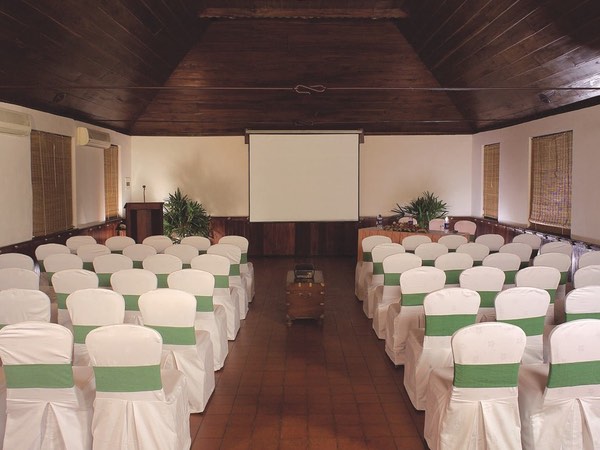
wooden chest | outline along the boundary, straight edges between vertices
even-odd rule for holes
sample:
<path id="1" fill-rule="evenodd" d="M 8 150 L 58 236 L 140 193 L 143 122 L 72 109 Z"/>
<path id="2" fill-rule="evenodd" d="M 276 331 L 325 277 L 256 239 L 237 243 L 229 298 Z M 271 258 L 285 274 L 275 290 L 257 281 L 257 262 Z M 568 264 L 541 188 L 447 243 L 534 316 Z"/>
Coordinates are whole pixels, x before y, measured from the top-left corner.
<path id="1" fill-rule="evenodd" d="M 287 325 L 291 326 L 293 320 L 308 318 L 322 320 L 324 316 L 325 292 L 325 286 L 322 271 L 315 271 L 314 282 L 294 282 L 294 271 L 287 272 L 286 289 L 286 313 Z"/>

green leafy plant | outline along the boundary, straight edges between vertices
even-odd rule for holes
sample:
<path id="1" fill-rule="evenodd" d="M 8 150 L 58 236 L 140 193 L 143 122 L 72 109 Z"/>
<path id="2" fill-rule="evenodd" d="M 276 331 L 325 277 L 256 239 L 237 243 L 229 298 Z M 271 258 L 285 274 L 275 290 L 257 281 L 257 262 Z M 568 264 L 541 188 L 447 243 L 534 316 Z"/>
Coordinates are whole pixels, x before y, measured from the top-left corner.
<path id="1" fill-rule="evenodd" d="M 416 221 L 419 227 L 419 228 L 428 229 L 429 221 L 436 218 L 444 218 L 448 212 L 446 203 L 442 201 L 435 195 L 429 191 L 425 191 L 421 196 L 414 199 L 405 206 L 401 206 L 397 203 L 395 208 L 390 211 L 396 213 L 396 217 L 400 218 L 406 216 L 412 216 Z"/>
<path id="2" fill-rule="evenodd" d="M 182 193 L 178 187 L 175 192 L 170 194 L 163 207 L 164 234 L 169 236 L 174 241 L 179 242 L 183 237 L 195 235 L 209 237 L 210 231 L 210 216 L 200 202 L 191 199 Z"/>

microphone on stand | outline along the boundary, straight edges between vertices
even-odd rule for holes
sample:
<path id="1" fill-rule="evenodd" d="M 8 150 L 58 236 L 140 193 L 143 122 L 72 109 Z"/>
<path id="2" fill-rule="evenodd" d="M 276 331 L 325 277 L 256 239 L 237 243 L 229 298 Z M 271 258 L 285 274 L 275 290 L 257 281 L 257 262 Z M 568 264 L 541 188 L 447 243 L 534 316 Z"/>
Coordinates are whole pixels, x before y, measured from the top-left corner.
<path id="1" fill-rule="evenodd" d="M 142 185 L 143 191 L 143 201 L 145 204 L 146 200 L 145 194 L 146 190 L 146 185 Z"/>

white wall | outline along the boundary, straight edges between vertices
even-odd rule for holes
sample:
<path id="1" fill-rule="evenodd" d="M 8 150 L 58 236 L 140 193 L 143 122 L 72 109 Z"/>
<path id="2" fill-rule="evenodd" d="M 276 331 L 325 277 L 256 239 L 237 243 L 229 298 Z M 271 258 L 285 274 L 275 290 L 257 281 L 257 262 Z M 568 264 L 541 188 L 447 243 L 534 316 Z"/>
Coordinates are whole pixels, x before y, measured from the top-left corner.
<path id="1" fill-rule="evenodd" d="M 473 215 L 480 216 L 482 212 L 482 149 L 484 145 L 499 142 L 500 146 L 499 218 L 500 222 L 524 226 L 528 224 L 529 204 L 530 141 L 532 137 L 565 131 L 573 130 L 572 238 L 600 244 L 600 209 L 597 202 L 600 197 L 600 184 L 597 180 L 600 163 L 600 106 L 589 108 L 546 118 L 507 128 L 478 134 L 473 137 Z"/>
<path id="2" fill-rule="evenodd" d="M 390 211 L 397 203 L 402 206 L 426 191 L 432 192 L 448 205 L 450 215 L 470 215 L 471 211 L 472 174 L 471 159 L 472 137 L 463 135 L 445 135 L 441 136 L 366 136 L 360 150 L 360 216 L 393 215 Z"/>
<path id="3" fill-rule="evenodd" d="M 32 200 L 31 177 L 30 136 L 21 137 L 0 133 L 0 188 L 0 207 L 3 213 L 0 223 L 0 246 L 13 244 L 30 240 L 32 236 Z M 76 146 L 73 138 L 72 166 L 73 170 L 74 195 L 73 202 L 75 227 L 104 221 L 103 160 L 97 157 L 102 150 Z M 76 127 L 87 125 L 67 118 L 5 103 L 0 103 L 1 108 L 27 113 L 31 115 L 33 129 L 72 137 L 76 136 Z M 120 146 L 122 176 L 130 176 L 130 137 L 110 130 L 105 130 L 111 135 L 111 142 Z M 128 201 L 129 194 L 123 190 L 120 197 L 122 202 Z M 90 128 L 102 129 L 94 125 Z"/>

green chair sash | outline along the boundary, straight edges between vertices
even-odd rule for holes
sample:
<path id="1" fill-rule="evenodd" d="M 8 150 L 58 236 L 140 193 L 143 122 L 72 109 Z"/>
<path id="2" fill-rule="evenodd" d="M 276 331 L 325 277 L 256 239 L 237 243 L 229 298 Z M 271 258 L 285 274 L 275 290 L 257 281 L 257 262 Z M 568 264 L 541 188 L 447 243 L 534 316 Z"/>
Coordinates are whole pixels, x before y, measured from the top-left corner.
<path id="1" fill-rule="evenodd" d="M 400 282 L 400 275 L 402 274 L 396 273 L 384 273 L 384 283 L 382 283 L 386 286 L 398 286 Z"/>
<path id="2" fill-rule="evenodd" d="M 497 291 L 477 291 L 480 296 L 480 307 L 491 308 L 495 307 L 495 299 L 498 293 Z"/>
<path id="3" fill-rule="evenodd" d="M 372 255 L 372 253 L 370 252 L 363 252 L 363 262 L 373 262 Z"/>
<path id="4" fill-rule="evenodd" d="M 373 265 L 373 275 L 383 275 L 384 273 L 383 266 L 383 262 L 374 262 Z"/>
<path id="5" fill-rule="evenodd" d="M 196 340 L 194 327 L 182 327 L 160 326 L 149 325 L 147 323 L 146 326 L 159 332 L 162 336 L 163 344 L 174 345 L 196 345 Z"/>
<path id="6" fill-rule="evenodd" d="M 451 270 L 446 270 L 444 271 L 446 275 L 446 280 L 445 284 L 447 285 L 452 284 L 459 284 L 460 273 L 461 274 L 463 270 L 464 269 L 453 269 Z"/>
<path id="7" fill-rule="evenodd" d="M 232 276 L 239 276 L 240 274 L 240 264 L 231 264 L 230 267 L 230 271 L 229 275 Z"/>
<path id="8" fill-rule="evenodd" d="M 106 367 L 96 366 L 93 368 L 96 382 L 96 391 L 101 392 L 132 392 L 153 391 L 162 389 L 162 384 L 159 364 L 148 366 L 131 366 L 123 367 L 119 366 L 111 367 Z"/>
<path id="9" fill-rule="evenodd" d="M 8 389 L 29 388 L 70 388 L 74 387 L 72 368 L 70 364 L 24 364 L 22 365 L 4 365 L 4 370 L 6 378 L 6 385 Z"/>
<path id="10" fill-rule="evenodd" d="M 99 327 L 96 325 L 73 325 L 74 342 L 80 344 L 85 344 L 85 340 L 90 331 Z"/>
<path id="11" fill-rule="evenodd" d="M 111 287 L 110 280 L 112 273 L 97 273 L 98 278 L 99 282 L 99 287 Z"/>
<path id="12" fill-rule="evenodd" d="M 49 284 L 49 286 L 53 286 L 52 283 L 52 277 L 54 273 L 55 272 L 46 272 Z"/>
<path id="13" fill-rule="evenodd" d="M 425 336 L 451 336 L 454 332 L 463 327 L 469 325 L 476 323 L 477 315 L 475 314 L 454 314 L 450 315 L 425 315 Z"/>
<path id="14" fill-rule="evenodd" d="M 191 268 L 191 264 L 189 263 L 183 263 L 182 265 L 182 269 L 189 269 Z"/>
<path id="15" fill-rule="evenodd" d="M 590 313 L 567 313 L 569 312 L 565 313 L 565 319 L 567 322 L 575 320 L 584 319 L 600 319 L 600 312 Z"/>
<path id="16" fill-rule="evenodd" d="M 213 296 L 201 296 L 197 295 L 195 296 L 196 300 L 196 311 L 199 312 L 214 312 Z"/>
<path id="17" fill-rule="evenodd" d="M 418 293 L 406 294 L 402 293 L 401 296 L 401 306 L 422 306 L 425 296 L 429 293 Z"/>
<path id="18" fill-rule="evenodd" d="M 482 260 L 474 260 L 473 262 L 473 266 L 481 266 L 482 264 Z"/>
<path id="19" fill-rule="evenodd" d="M 141 261 L 134 260 L 133 263 L 133 268 L 142 269 L 143 267 L 143 262 Z"/>
<path id="20" fill-rule="evenodd" d="M 139 307 L 138 302 L 140 295 L 130 294 L 125 294 L 123 296 L 125 303 L 125 310 L 128 311 L 139 311 Z"/>
<path id="21" fill-rule="evenodd" d="M 67 309 L 66 304 L 66 300 L 69 294 L 70 293 L 58 293 L 57 291 L 56 295 L 57 299 L 57 303 L 58 309 L 62 309 L 65 310 Z"/>
<path id="22" fill-rule="evenodd" d="M 229 276 L 227 275 L 214 275 L 215 283 L 214 289 L 215 288 L 228 288 L 230 287 L 229 282 Z"/>
<path id="23" fill-rule="evenodd" d="M 461 388 L 487 388 L 516 387 L 518 382 L 519 363 L 510 363 L 506 364 L 492 364 L 468 365 L 454 364 L 454 375 L 453 386 Z"/>
<path id="24" fill-rule="evenodd" d="M 498 320 L 498 322 L 508 323 L 519 327 L 525 332 L 526 336 L 538 336 L 543 334 L 544 328 L 545 316 L 538 317 L 534 317 L 515 319 L 508 319 Z"/>
<path id="25" fill-rule="evenodd" d="M 558 289 L 546 289 L 546 290 L 550 295 L 550 302 L 552 305 L 555 301 L 557 290 Z"/>
<path id="26" fill-rule="evenodd" d="M 515 278 L 517 271 L 518 270 L 510 270 L 508 271 L 504 271 L 505 275 L 505 280 L 504 284 L 515 284 Z"/>
<path id="27" fill-rule="evenodd" d="M 207 254 L 207 250 L 199 250 L 199 255 L 206 254 Z"/>
<path id="28" fill-rule="evenodd" d="M 521 269 L 525 268 L 529 266 L 529 261 L 522 261 L 520 265 L 520 269 Z"/>
<path id="29" fill-rule="evenodd" d="M 567 283 L 568 279 L 568 271 L 564 272 L 561 272 L 561 276 L 559 284 L 561 285 L 565 285 Z"/>
<path id="30" fill-rule="evenodd" d="M 39 260 L 38 262 L 40 270 L 41 273 L 46 272 L 43 260 Z"/>
<path id="31" fill-rule="evenodd" d="M 547 385 L 548 388 L 568 387 L 575 386 L 600 384 L 600 361 L 585 361 L 581 362 L 565 363 L 555 364 L 551 363 Z"/>
<path id="32" fill-rule="evenodd" d="M 121 254 L 124 252 L 121 250 L 112 250 L 111 253 L 116 254 Z"/>
<path id="33" fill-rule="evenodd" d="M 240 264 L 247 264 L 248 262 L 248 254 L 243 252 L 241 255 Z"/>
<path id="34" fill-rule="evenodd" d="M 160 288 L 168 288 L 168 281 L 167 283 L 168 275 L 170 274 L 156 274 L 157 278 L 157 287 Z"/>
<path id="35" fill-rule="evenodd" d="M 433 267 L 435 263 L 435 260 L 423 259 L 422 262 L 422 266 L 428 266 Z"/>
<path id="36" fill-rule="evenodd" d="M 83 262 L 83 269 L 86 270 L 90 271 L 94 271 L 93 264 L 92 262 Z"/>

